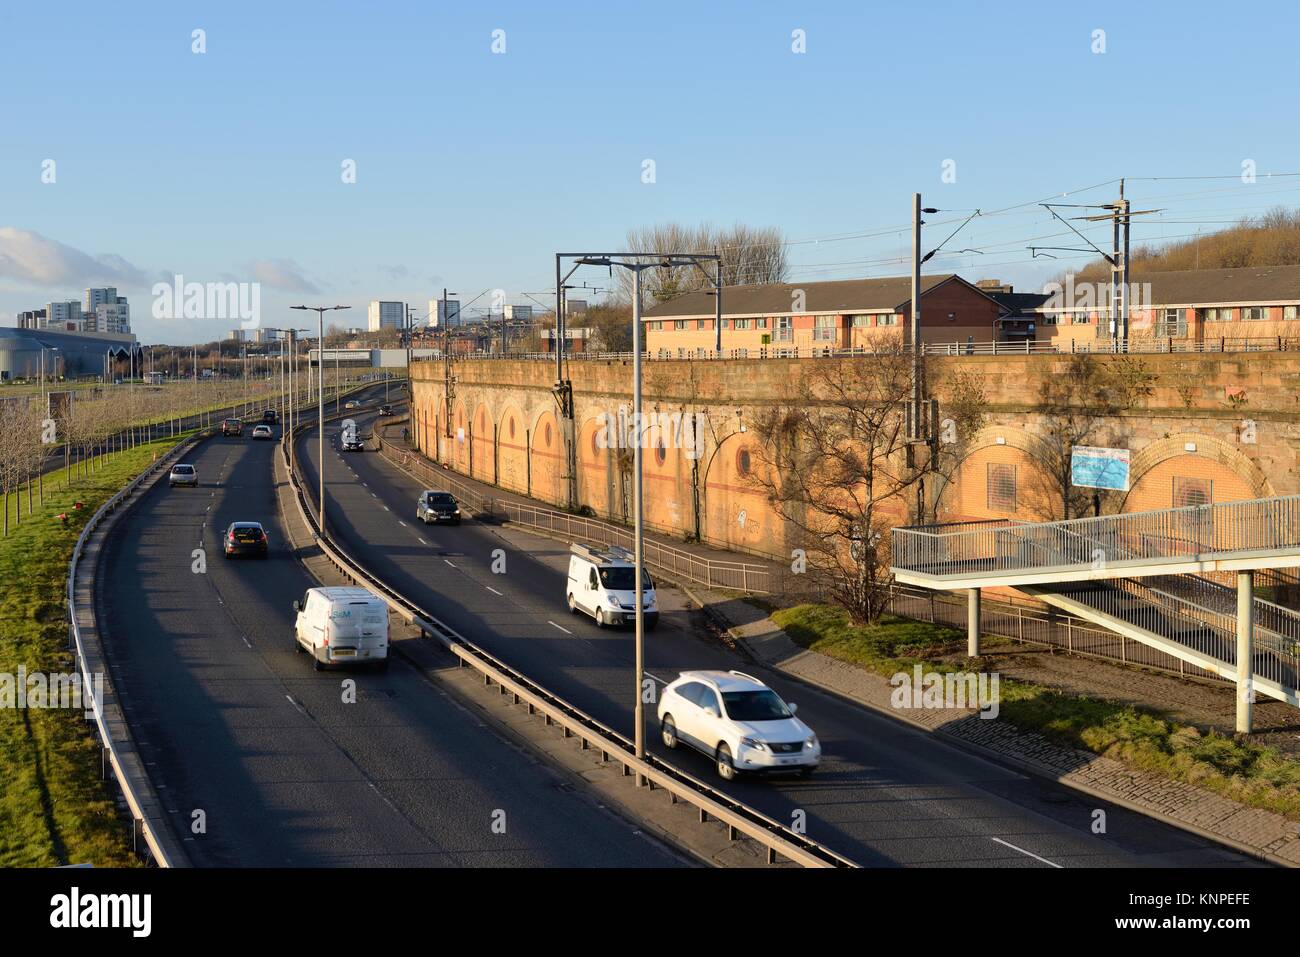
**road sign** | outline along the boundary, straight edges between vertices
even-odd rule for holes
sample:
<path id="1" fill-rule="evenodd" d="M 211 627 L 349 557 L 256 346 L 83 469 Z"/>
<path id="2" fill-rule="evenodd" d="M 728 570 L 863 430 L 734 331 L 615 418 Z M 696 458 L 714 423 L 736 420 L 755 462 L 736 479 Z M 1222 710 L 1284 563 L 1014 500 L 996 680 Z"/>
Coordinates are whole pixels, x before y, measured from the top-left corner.
<path id="1" fill-rule="evenodd" d="M 1128 492 L 1130 475 L 1130 452 L 1126 449 L 1076 446 L 1072 448 L 1071 463 L 1071 482 L 1072 486 Z"/>

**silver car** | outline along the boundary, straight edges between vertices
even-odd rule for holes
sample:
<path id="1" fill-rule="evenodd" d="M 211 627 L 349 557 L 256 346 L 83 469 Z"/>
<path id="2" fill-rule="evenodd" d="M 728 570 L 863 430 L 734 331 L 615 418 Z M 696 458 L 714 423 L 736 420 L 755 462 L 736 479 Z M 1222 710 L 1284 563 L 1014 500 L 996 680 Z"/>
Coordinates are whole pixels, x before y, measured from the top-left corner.
<path id="1" fill-rule="evenodd" d="M 173 466 L 169 474 L 169 487 L 180 485 L 195 487 L 199 484 L 197 472 L 193 465 L 180 463 Z"/>

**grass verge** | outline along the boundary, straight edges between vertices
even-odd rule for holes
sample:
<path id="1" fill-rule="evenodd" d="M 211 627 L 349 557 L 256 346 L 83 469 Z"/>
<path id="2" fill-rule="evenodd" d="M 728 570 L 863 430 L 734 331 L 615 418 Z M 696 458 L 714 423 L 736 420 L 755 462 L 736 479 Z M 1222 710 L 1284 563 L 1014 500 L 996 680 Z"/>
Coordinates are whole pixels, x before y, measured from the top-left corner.
<path id="1" fill-rule="evenodd" d="M 0 707 L 0 867 L 43 867 L 82 862 L 100 866 L 135 866 L 127 827 L 119 817 L 108 782 L 100 781 L 100 752 L 94 726 L 85 720 L 82 710 Z M 73 547 L 87 519 L 100 505 L 183 437 L 160 440 L 108 456 L 103 467 L 86 476 L 74 476 L 71 489 L 64 489 L 65 473 L 60 469 L 45 476 L 45 503 L 27 516 L 25 492 L 21 525 L 15 525 L 15 496 L 10 496 L 10 532 L 0 543 L 0 672 L 15 676 L 22 665 L 30 673 L 70 673 L 76 668 L 67 647 L 66 578 Z M 67 513 L 66 527 L 56 516 Z"/>
<path id="2" fill-rule="evenodd" d="M 1109 757 L 1136 768 L 1192 784 L 1250 806 L 1269 810 L 1300 821 L 1300 762 L 1275 749 L 1174 722 L 1160 712 L 1087 696 L 1066 695 L 1039 684 L 1000 678 L 1001 717 L 1019 728 L 1036 731 L 1053 741 Z M 981 662 L 965 658 L 965 634 L 949 627 L 886 615 L 876 626 L 854 626 L 843 610 L 829 605 L 806 604 L 776 611 L 771 617 L 797 644 L 883 676 L 911 670 L 918 663 L 933 671 L 979 670 Z"/>

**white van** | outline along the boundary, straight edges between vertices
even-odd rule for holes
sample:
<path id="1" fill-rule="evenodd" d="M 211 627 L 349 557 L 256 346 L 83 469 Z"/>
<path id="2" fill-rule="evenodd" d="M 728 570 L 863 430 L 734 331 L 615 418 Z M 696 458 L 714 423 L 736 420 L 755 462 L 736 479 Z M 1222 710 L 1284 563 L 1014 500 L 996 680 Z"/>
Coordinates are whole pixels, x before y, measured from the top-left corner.
<path id="1" fill-rule="evenodd" d="M 302 601 L 294 600 L 293 607 L 297 613 L 295 627 L 295 651 L 311 653 L 315 670 L 320 670 L 329 665 L 372 663 L 385 670 L 388 664 L 388 608 L 383 600 L 365 588 L 354 586 L 334 586 L 309 588 Z"/>
<path id="2" fill-rule="evenodd" d="M 615 545 L 603 550 L 591 545 L 573 543 L 566 586 L 568 608 L 573 613 L 583 612 L 593 617 L 598 625 L 633 623 L 635 618 L 635 567 L 633 554 Z M 653 583 L 648 571 L 643 569 L 642 576 L 644 625 L 649 631 L 655 628 L 659 616 Z"/>

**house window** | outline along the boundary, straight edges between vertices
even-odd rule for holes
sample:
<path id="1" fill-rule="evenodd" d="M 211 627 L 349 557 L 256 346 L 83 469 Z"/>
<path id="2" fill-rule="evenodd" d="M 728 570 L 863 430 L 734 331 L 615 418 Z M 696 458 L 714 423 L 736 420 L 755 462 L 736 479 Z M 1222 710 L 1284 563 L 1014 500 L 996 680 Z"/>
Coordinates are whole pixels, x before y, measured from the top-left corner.
<path id="1" fill-rule="evenodd" d="M 987 467 L 987 506 L 990 511 L 1011 512 L 1016 511 L 1017 485 L 1016 465 L 989 463 Z"/>
<path id="2" fill-rule="evenodd" d="M 774 341 L 791 341 L 793 338 L 792 317 L 777 317 L 774 321 Z"/>
<path id="3" fill-rule="evenodd" d="M 814 321 L 814 333 L 813 337 L 815 341 L 832 341 L 836 338 L 838 330 L 838 316 L 815 316 Z"/>
<path id="4" fill-rule="evenodd" d="M 686 320 L 673 320 L 674 324 L 673 328 L 676 330 L 686 330 Z"/>
<path id="5" fill-rule="evenodd" d="M 708 328 L 708 320 L 696 320 L 696 330 L 703 330 Z"/>
<path id="6" fill-rule="evenodd" d="M 1081 313 L 1077 313 L 1072 316 L 1072 324 L 1077 325 L 1091 324 L 1091 318 L 1087 312 L 1083 312 Z"/>
<path id="7" fill-rule="evenodd" d="M 897 325 L 899 318 L 897 314 L 893 313 L 883 313 L 877 315 L 877 326 L 890 326 Z"/>
<path id="8" fill-rule="evenodd" d="M 1157 331 L 1158 335 L 1170 337 L 1186 337 L 1186 310 L 1177 308 L 1166 308 L 1161 311 Z"/>
<path id="9" fill-rule="evenodd" d="M 950 312 L 947 317 L 948 321 L 952 322 L 956 320 L 956 313 Z"/>
<path id="10" fill-rule="evenodd" d="M 1058 323 L 1058 316 L 1054 314 L 1043 314 L 1040 320 L 1042 325 L 1047 326 L 1056 326 Z"/>
<path id="11" fill-rule="evenodd" d="M 1300 306 L 1294 305 L 1288 305 L 1283 307 L 1283 319 L 1289 321 L 1300 319 Z"/>
<path id="12" fill-rule="evenodd" d="M 764 329 L 768 328 L 768 322 L 767 318 L 758 318 L 756 321 L 756 328 L 760 329 Z"/>
<path id="13" fill-rule="evenodd" d="M 1232 321 L 1232 316 L 1233 310 L 1230 308 L 1217 307 L 1204 310 L 1204 321 L 1211 322 L 1217 321 L 1222 322 Z"/>
<path id="14" fill-rule="evenodd" d="M 1242 321 L 1266 321 L 1268 317 L 1268 311 L 1267 307 L 1246 307 L 1242 309 Z"/>
<path id="15" fill-rule="evenodd" d="M 750 328 L 750 319 L 736 319 L 732 321 L 732 328 L 738 330 Z"/>

